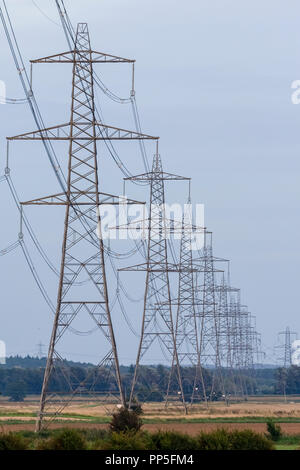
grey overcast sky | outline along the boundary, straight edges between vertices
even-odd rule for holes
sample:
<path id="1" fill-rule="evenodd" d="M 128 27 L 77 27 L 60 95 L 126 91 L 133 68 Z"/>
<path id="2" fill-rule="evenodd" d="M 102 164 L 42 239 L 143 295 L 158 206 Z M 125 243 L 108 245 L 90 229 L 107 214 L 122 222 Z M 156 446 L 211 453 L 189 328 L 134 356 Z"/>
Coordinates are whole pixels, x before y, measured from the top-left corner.
<path id="1" fill-rule="evenodd" d="M 232 284 L 241 288 L 243 301 L 257 318 L 257 326 L 269 356 L 278 332 L 288 326 L 300 332 L 299 308 L 300 154 L 300 107 L 291 103 L 291 83 L 300 77 L 300 2 L 295 0 L 187 0 L 180 2 L 168 0 L 65 0 L 72 22 L 89 22 L 93 49 L 136 59 L 136 91 L 143 132 L 161 136 L 160 150 L 166 171 L 193 177 L 192 190 L 193 202 L 205 203 L 205 223 L 214 234 L 215 255 L 231 259 Z M 37 352 L 37 343 L 49 344 L 52 317 L 34 282 L 20 250 L 0 258 L 0 338 L 6 342 L 8 354 L 33 354 Z M 64 51 L 67 47 L 53 0 L 6 0 L 25 61 Z M 34 143 L 14 143 L 11 152 L 12 177 L 22 200 L 57 192 L 57 184 L 42 147 Z M 34 70 L 34 89 L 47 126 L 65 122 L 70 108 L 71 71 L 68 66 L 37 66 Z M 62 230 L 62 213 L 53 209 L 28 208 L 27 214 L 43 246 L 58 267 Z M 36 129 L 27 105 L 0 105 L 0 150 L 2 171 L 5 165 L 5 137 Z M 0 250 L 18 238 L 18 216 L 5 183 L 0 183 L 1 213 Z M 23 94 L 2 27 L 0 27 L 0 79 L 6 83 L 8 98 L 21 98 Z M 113 312 L 122 363 L 134 362 L 137 344 L 116 308 Z M 107 85 L 118 95 L 127 97 L 130 89 L 130 71 L 127 67 L 113 69 L 99 66 L 97 70 Z M 133 124 L 129 106 L 112 104 L 98 92 L 98 96 L 108 123 L 132 128 Z M 65 350 L 73 359 L 95 361 L 97 344 L 93 340 L 80 343 L 80 338 L 68 339 Z M 34 261 L 51 297 L 55 301 L 57 280 L 49 271 L 28 240 Z M 121 174 L 110 171 L 108 162 L 103 161 L 102 190 L 119 193 L 122 187 Z M 133 173 L 143 169 L 137 147 L 126 149 L 120 146 L 120 153 Z M 133 324 L 138 328 L 142 304 L 126 305 Z M 142 286 L 128 277 L 123 282 L 134 297 L 142 296 Z M 186 195 L 184 186 L 168 188 L 170 199 L 175 200 L 179 191 L 183 199 Z M 161 361 L 158 351 L 150 357 L 149 362 Z M 60 158 L 65 159 L 64 147 L 58 147 Z M 154 150 L 150 145 L 148 149 L 150 157 Z"/>

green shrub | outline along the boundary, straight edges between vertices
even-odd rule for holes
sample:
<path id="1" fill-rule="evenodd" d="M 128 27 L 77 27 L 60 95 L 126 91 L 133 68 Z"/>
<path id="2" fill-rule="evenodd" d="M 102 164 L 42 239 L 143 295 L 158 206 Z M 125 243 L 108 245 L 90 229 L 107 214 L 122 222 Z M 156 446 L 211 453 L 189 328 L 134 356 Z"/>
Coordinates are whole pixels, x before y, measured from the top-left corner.
<path id="1" fill-rule="evenodd" d="M 151 440 L 153 444 L 153 448 L 156 450 L 174 450 L 178 451 L 183 450 L 197 450 L 197 440 L 185 434 L 177 432 L 167 431 L 158 431 L 158 432 L 151 434 Z"/>
<path id="2" fill-rule="evenodd" d="M 0 451 L 11 450 L 27 450 L 29 445 L 29 444 L 28 440 L 19 435 L 18 435 L 14 433 L 3 433 L 1 434 L 0 435 Z"/>
<path id="3" fill-rule="evenodd" d="M 97 450 L 147 450 L 151 449 L 151 439 L 147 433 L 132 431 L 112 432 L 107 439 L 101 442 Z"/>
<path id="4" fill-rule="evenodd" d="M 10 397 L 10 401 L 16 402 L 20 402 L 24 401 L 26 394 L 24 391 L 25 387 L 25 382 L 17 379 L 17 380 L 11 382 L 7 385 L 6 390 L 6 395 Z"/>
<path id="5" fill-rule="evenodd" d="M 141 404 L 139 403 L 135 400 L 133 400 L 130 406 L 130 409 L 135 412 L 139 416 L 143 414 L 143 410 Z"/>
<path id="6" fill-rule="evenodd" d="M 47 439 L 43 440 L 39 440 L 36 445 L 37 450 L 87 450 L 87 444 L 80 432 L 74 429 L 66 429 L 62 430 L 55 435 Z"/>
<path id="7" fill-rule="evenodd" d="M 262 435 L 249 430 L 228 432 L 224 429 L 219 429 L 210 433 L 200 433 L 197 438 L 198 450 L 273 450 L 274 448 L 272 442 Z"/>
<path id="8" fill-rule="evenodd" d="M 132 410 L 128 410 L 127 408 L 122 408 L 113 414 L 111 423 L 110 424 L 110 429 L 112 432 L 135 431 L 135 432 L 139 431 L 142 425 L 142 422 L 139 416 L 136 412 Z"/>
<path id="9" fill-rule="evenodd" d="M 213 432 L 207 433 L 201 432 L 197 437 L 197 450 L 231 450 L 230 435 L 225 429 L 219 429 Z"/>
<path id="10" fill-rule="evenodd" d="M 89 429 L 81 429 L 80 432 L 87 442 L 87 450 L 95 450 L 101 447 L 103 441 L 104 441 L 109 437 L 110 433 L 108 430 L 104 429 L 91 428 Z"/>
<path id="11" fill-rule="evenodd" d="M 235 431 L 231 433 L 231 441 L 233 450 L 273 450 L 274 448 L 273 443 L 268 439 L 264 436 L 262 434 L 256 433 L 251 430 L 244 430 L 242 431 Z"/>
<path id="12" fill-rule="evenodd" d="M 109 431 L 105 429 L 92 428 L 89 428 L 85 429 L 80 429 L 81 436 L 82 435 L 85 439 L 86 440 L 92 442 L 103 440 L 104 440 L 108 437 L 109 433 Z"/>
<path id="13" fill-rule="evenodd" d="M 267 421 L 267 429 L 268 433 L 266 434 L 266 438 L 267 437 L 273 441 L 278 441 L 282 436 L 282 431 L 280 425 L 273 423 L 275 422 L 271 419 L 270 419 L 268 420 Z"/>

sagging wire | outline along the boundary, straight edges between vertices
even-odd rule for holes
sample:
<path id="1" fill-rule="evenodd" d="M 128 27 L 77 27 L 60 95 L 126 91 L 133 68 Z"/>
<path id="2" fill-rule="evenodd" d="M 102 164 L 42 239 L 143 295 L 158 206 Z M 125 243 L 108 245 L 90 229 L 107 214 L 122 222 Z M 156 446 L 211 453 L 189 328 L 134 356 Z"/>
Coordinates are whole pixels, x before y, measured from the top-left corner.
<path id="1" fill-rule="evenodd" d="M 122 161 L 117 152 L 113 144 L 110 140 L 105 139 L 104 142 L 111 156 L 119 168 L 126 178 L 134 176 Z M 132 104 L 132 108 L 134 111 L 134 120 L 137 133 L 142 133 L 135 99 L 135 93 L 132 91 L 131 93 L 130 102 L 136 104 Z M 139 139 L 139 145 L 143 159 L 144 167 L 147 173 L 149 170 L 149 166 L 145 146 L 143 139 Z M 96 92 L 96 96 L 98 103 L 96 110 L 96 114 L 98 115 L 99 121 L 103 123 L 104 121 L 99 99 Z M 134 184 L 141 186 L 149 185 L 149 182 L 141 182 L 133 181 Z M 98 125 L 98 129 L 103 138 L 103 133 L 101 127 Z M 96 75 L 94 71 L 92 75 Z M 106 129 L 106 136 L 107 134 L 108 131 Z"/>
<path id="2" fill-rule="evenodd" d="M 129 103 L 134 101 L 135 105 L 132 107 L 136 109 L 134 113 L 134 117 L 137 132 L 141 133 L 141 129 L 139 117 L 137 109 L 134 90 L 129 98 L 124 99 L 119 97 L 109 90 L 102 81 L 95 71 L 93 71 L 93 77 L 95 82 L 106 95 L 115 101 L 122 103 Z M 58 0 L 55 1 L 60 14 L 61 20 L 70 49 L 75 41 L 75 32 L 65 8 L 63 2 L 62 2 L 64 10 L 63 12 L 60 6 Z M 133 176 L 124 163 L 122 162 L 111 141 L 105 139 L 104 142 L 111 156 L 123 174 L 127 177 Z M 145 149 L 144 142 L 141 140 L 139 144 L 142 151 L 142 155 L 146 171 L 149 171 L 149 166 Z M 98 101 L 99 109 L 96 108 L 96 113 L 100 122 L 104 122 L 100 105 L 99 100 Z M 135 184 L 144 185 L 144 182 L 135 182 Z M 101 128 L 98 126 L 99 131 L 103 135 Z M 71 44 L 70 37 L 72 41 Z"/>
<path id="3" fill-rule="evenodd" d="M 78 336 L 88 336 L 94 333 L 94 332 L 99 330 L 99 327 L 97 326 L 87 331 L 80 331 L 69 325 L 68 328 L 72 333 Z"/>
<path id="4" fill-rule="evenodd" d="M 42 247 L 28 219 L 28 218 L 24 212 L 24 210 L 21 206 L 19 198 L 10 174 L 10 169 L 6 166 L 6 174 L 2 177 L 7 183 L 17 208 L 20 213 L 22 212 L 22 220 L 38 252 L 46 264 L 57 277 L 59 277 L 60 273 L 59 271 L 50 260 L 45 251 Z M 79 286 L 85 284 L 89 282 L 89 277 L 87 279 L 79 282 L 77 281 L 73 284 Z"/>
<path id="5" fill-rule="evenodd" d="M 25 244 L 22 232 L 20 232 L 22 238 L 17 242 L 16 242 L 5 249 L 3 255 L 17 248 L 20 244 L 28 265 L 36 283 L 43 297 L 53 313 L 55 313 L 55 309 L 45 288 L 38 274 L 28 250 Z M 113 310 L 117 301 L 122 305 L 122 312 L 125 317 L 128 324 L 130 323 L 125 311 L 124 307 L 120 298 L 118 288 L 117 293 L 113 301 L 111 302 L 110 307 L 111 311 Z M 79 335 L 84 336 L 91 334 L 95 331 L 98 330 L 98 326 L 93 329 L 86 332 L 81 332 L 77 330 L 70 326 L 70 331 L 75 334 Z M 130 297 L 127 293 L 123 285 L 119 283 L 120 287 L 128 299 L 132 302 L 138 302 L 142 299 L 137 300 Z M 25 224 L 28 230 L 27 223 L 29 224 L 30 229 L 29 234 L 35 236 L 27 219 L 25 217 L 22 209 L 22 220 Z M 89 278 L 87 281 L 77 282 L 73 285 L 81 285 L 89 281 Z M 36 240 L 40 249 L 42 255 L 46 256 L 42 249 L 37 240 Z M 19 204 L 17 208 L 21 211 Z M 132 325 L 130 329 L 134 332 Z M 36 239 L 33 238 L 34 244 Z M 1 251 L 0 255 L 2 255 Z"/>
<path id="6" fill-rule="evenodd" d="M 75 32 L 70 20 L 67 12 L 64 5 L 64 3 L 62 0 L 62 8 L 60 5 L 58 0 L 55 0 L 60 16 L 62 24 L 68 44 L 71 50 L 75 42 Z M 132 175 L 121 160 L 114 148 L 114 147 L 110 141 L 108 145 L 106 138 L 104 142 L 111 156 L 116 164 L 122 172 L 126 177 L 132 176 Z M 96 114 L 100 122 L 104 122 L 102 118 L 101 111 L 100 107 L 100 111 L 96 108 Z M 99 130 L 102 136 L 104 135 L 100 126 L 98 126 L 98 130 Z M 93 70 L 94 80 L 96 73 Z"/>
<path id="7" fill-rule="evenodd" d="M 111 256 L 116 259 L 127 259 L 131 257 L 138 252 L 139 248 L 137 246 L 128 251 L 124 253 L 120 253 L 113 250 L 108 246 L 104 246 L 104 251 L 107 255 Z"/>
<path id="8" fill-rule="evenodd" d="M 9 31 L 6 20 L 1 7 L 0 8 L 0 15 L 1 19 L 9 45 L 25 94 L 28 98 L 28 102 L 38 129 L 39 130 L 45 128 L 45 126 L 39 109 L 32 90 L 31 76 L 29 80 L 29 78 L 24 63 L 16 38 L 10 17 L 6 5 L 5 0 L 2 0 L 10 29 Z M 49 160 L 57 178 L 60 186 L 66 195 L 66 180 L 59 163 L 52 144 L 50 140 L 44 139 L 42 141 Z M 78 210 L 74 207 L 75 212 Z"/>
<path id="9" fill-rule="evenodd" d="M 128 317 L 128 316 L 121 297 L 120 294 L 120 285 L 119 274 L 117 271 L 117 287 L 116 292 L 117 298 L 121 311 L 130 330 L 136 337 L 137 337 L 141 336 L 137 333 Z"/>
<path id="10" fill-rule="evenodd" d="M 59 276 L 59 272 L 54 265 L 50 260 L 41 245 L 37 237 L 34 232 L 32 227 L 26 215 L 22 209 L 22 215 L 24 224 L 34 244 L 42 258 L 53 273 L 57 276 Z M 9 168 L 6 168 L 6 175 L 4 176 L 7 182 L 14 201 L 19 212 L 21 213 L 21 207 L 20 200 L 18 196 L 17 192 L 11 177 Z"/>
<path id="11" fill-rule="evenodd" d="M 60 27 L 60 25 L 54 20 L 45 13 L 39 6 L 36 2 L 35 0 L 32 0 L 33 5 L 35 6 L 44 17 L 57 26 Z"/>
<path id="12" fill-rule="evenodd" d="M 60 0 L 59 4 L 59 0 L 55 0 L 56 5 L 59 12 L 60 17 L 62 26 L 69 46 L 71 51 L 74 43 L 75 35 L 75 31 L 70 20 L 64 4 L 64 0 Z M 70 38 L 72 39 L 73 43 L 73 44 L 71 43 Z"/>
<path id="13" fill-rule="evenodd" d="M 131 97 L 127 98 L 122 98 L 118 96 L 110 90 L 109 89 L 104 83 L 96 72 L 94 72 L 94 80 L 97 85 L 107 97 L 116 102 L 120 104 L 129 104 L 131 101 Z"/>
<path id="14" fill-rule="evenodd" d="M 103 131 L 99 123 L 97 126 L 98 130 L 103 138 L 106 147 L 110 155 L 117 166 L 126 178 L 132 177 L 133 175 L 128 168 L 123 162 L 119 156 L 114 146 L 110 140 L 104 138 L 108 136 L 108 130 Z M 98 106 L 94 108 L 100 124 L 104 122 L 103 116 L 99 100 L 97 93 L 96 92 L 96 97 L 98 102 Z M 149 182 L 134 182 L 134 183 L 141 186 L 145 186 Z"/>
<path id="15" fill-rule="evenodd" d="M 27 73 L 26 69 L 20 50 L 8 11 L 5 0 L 2 1 L 7 20 L 1 7 L 0 8 L 0 16 L 15 65 L 18 72 L 23 89 L 35 121 L 38 131 L 46 127 L 42 118 L 39 108 L 32 90 L 31 81 Z M 51 141 L 43 139 L 43 144 L 49 160 L 57 178 L 61 188 L 65 193 L 66 184 L 66 180 L 63 173 L 53 147 Z"/>
<path id="16" fill-rule="evenodd" d="M 137 106 L 134 89 L 133 91 L 132 89 L 131 97 L 131 101 L 134 119 L 136 127 L 137 132 L 142 133 L 141 129 L 141 125 Z M 143 139 L 140 139 L 139 142 L 140 149 L 142 156 L 146 172 L 150 171 L 148 159 L 146 151 L 145 144 Z"/>
<path id="17" fill-rule="evenodd" d="M 128 294 L 124 286 L 119 277 L 119 273 L 116 267 L 112 258 L 110 257 L 109 256 L 109 260 L 116 278 L 118 288 L 122 290 L 122 291 L 129 301 L 137 303 L 141 301 L 143 298 L 143 297 L 136 299 L 135 299 Z"/>
<path id="18" fill-rule="evenodd" d="M 4 96 L 0 96 L 0 104 L 6 105 L 7 104 L 26 104 L 28 103 L 28 99 L 26 98 L 17 99 L 9 98 Z"/>
<path id="19" fill-rule="evenodd" d="M 55 308 L 42 282 L 35 268 L 26 245 L 22 236 L 20 236 L 19 241 L 19 243 L 21 247 L 26 260 L 30 270 L 41 293 L 52 313 L 55 314 Z"/>
<path id="20" fill-rule="evenodd" d="M 0 250 L 0 256 L 3 256 L 13 251 L 17 248 L 18 248 L 20 244 L 18 239 L 17 241 L 9 245 L 4 249 Z"/>

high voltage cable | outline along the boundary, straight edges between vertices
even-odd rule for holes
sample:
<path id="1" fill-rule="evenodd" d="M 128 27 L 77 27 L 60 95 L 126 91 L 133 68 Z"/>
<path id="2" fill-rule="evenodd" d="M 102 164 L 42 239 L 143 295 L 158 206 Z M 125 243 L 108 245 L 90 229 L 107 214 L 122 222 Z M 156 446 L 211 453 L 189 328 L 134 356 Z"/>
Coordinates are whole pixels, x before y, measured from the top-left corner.
<path id="1" fill-rule="evenodd" d="M 45 128 L 45 126 L 40 111 L 31 88 L 31 85 L 17 41 L 6 5 L 5 0 L 2 0 L 4 8 L 7 18 L 11 33 L 8 28 L 2 8 L 0 6 L 0 16 L 11 52 L 18 72 L 25 95 L 28 99 L 28 103 L 32 112 L 38 130 Z M 65 193 L 66 181 L 61 169 L 51 142 L 43 138 L 43 144 L 52 167 L 63 191 Z"/>
<path id="2" fill-rule="evenodd" d="M 5 249 L 0 251 L 0 256 L 6 255 L 8 253 L 17 249 L 20 245 L 25 258 L 27 263 L 35 281 L 37 286 L 50 309 L 54 314 L 55 310 L 54 307 L 45 287 L 44 286 L 31 258 L 29 251 L 26 245 L 22 234 L 19 235 L 19 240 L 10 245 Z M 26 227 L 32 239 L 32 240 L 49 267 L 53 268 L 47 256 L 40 245 L 27 219 L 23 213 L 23 220 Z M 20 211 L 20 204 L 16 192 L 9 175 L 5 175 L 3 179 L 7 181 L 13 197 L 19 211 Z"/>
<path id="3" fill-rule="evenodd" d="M 120 104 L 129 104 L 131 101 L 131 97 L 127 98 L 121 98 L 114 93 L 110 90 L 109 89 L 100 78 L 98 74 L 94 71 L 94 78 L 95 82 L 107 97 Z"/>
<path id="4" fill-rule="evenodd" d="M 19 243 L 20 245 L 19 240 L 9 245 L 4 249 L 0 250 L 0 256 L 3 256 L 11 252 L 12 251 L 14 251 L 17 247 L 18 249 Z"/>
<path id="5" fill-rule="evenodd" d="M 31 258 L 29 252 L 23 239 L 20 238 L 20 244 L 28 265 L 32 274 L 41 293 L 53 314 L 55 313 L 55 308 L 37 272 L 35 268 Z"/>
<path id="6" fill-rule="evenodd" d="M 45 251 L 42 247 L 26 215 L 22 209 L 22 220 L 36 248 L 48 267 L 49 267 L 56 276 L 59 276 L 59 272 L 54 265 L 50 260 Z M 14 201 L 18 209 L 21 213 L 21 208 L 19 199 L 15 187 L 9 174 L 8 174 L 3 177 L 7 182 Z M 90 281 L 88 277 L 87 279 L 79 282 L 77 281 L 74 282 L 75 285 L 83 285 Z M 36 268 L 35 271 L 36 273 Z"/>
<path id="7" fill-rule="evenodd" d="M 0 96 L 0 104 L 15 104 L 13 105 L 20 104 L 24 104 L 28 103 L 28 99 L 26 98 L 21 99 L 17 99 L 9 98 L 4 96 Z"/>
<path id="8" fill-rule="evenodd" d="M 26 215 L 22 209 L 22 218 L 24 222 L 26 228 L 33 242 L 41 256 L 50 269 L 57 275 L 59 275 L 59 272 L 54 265 L 50 260 L 41 245 Z M 15 187 L 11 178 L 9 172 L 5 177 L 6 180 L 14 201 L 20 213 L 21 211 L 21 207 L 19 198 Z"/>
<path id="9" fill-rule="evenodd" d="M 39 10 L 41 14 L 51 22 L 59 27 L 61 26 L 54 20 L 45 13 L 39 6 L 36 2 L 35 0 L 32 0 L 33 5 Z"/>

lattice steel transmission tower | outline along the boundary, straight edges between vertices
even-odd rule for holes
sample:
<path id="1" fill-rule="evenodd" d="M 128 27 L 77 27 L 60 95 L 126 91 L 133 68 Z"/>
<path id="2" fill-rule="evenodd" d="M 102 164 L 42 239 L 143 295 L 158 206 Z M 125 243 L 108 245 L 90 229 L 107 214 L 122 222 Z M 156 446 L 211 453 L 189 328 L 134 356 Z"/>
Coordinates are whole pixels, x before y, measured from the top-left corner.
<path id="1" fill-rule="evenodd" d="M 280 344 L 275 347 L 282 351 L 283 351 L 283 355 L 279 359 L 283 365 L 284 368 L 289 368 L 292 364 L 292 346 L 293 338 L 297 340 L 297 334 L 296 332 L 292 332 L 288 326 L 284 329 L 286 330 L 278 333 L 279 338 L 283 336 L 284 340 L 283 344 Z"/>
<path id="2" fill-rule="evenodd" d="M 171 363 L 173 358 L 177 375 L 178 392 L 186 412 L 186 407 L 183 390 L 181 372 L 176 344 L 174 322 L 172 311 L 169 272 L 178 272 L 179 266 L 168 262 L 167 235 L 170 221 L 166 219 L 165 208 L 165 195 L 164 182 L 169 181 L 188 180 L 190 179 L 169 173 L 163 171 L 161 158 L 157 150 L 153 160 L 152 171 L 150 172 L 128 178 L 125 180 L 149 182 L 150 186 L 150 204 L 148 226 L 147 254 L 145 263 L 120 269 L 120 271 L 146 271 L 146 280 L 141 333 L 130 396 L 130 405 L 133 400 L 139 371 L 140 361 L 156 339 L 170 358 Z"/>
<path id="3" fill-rule="evenodd" d="M 196 273 L 201 271 L 201 266 L 195 264 L 193 260 L 193 252 L 200 248 L 199 240 L 194 238 L 201 236 L 201 242 L 204 243 L 205 235 L 205 227 L 197 227 L 193 225 L 191 202 L 189 197 L 182 217 L 180 247 L 179 269 L 178 292 L 178 298 L 172 301 L 176 308 L 176 325 L 175 330 L 176 344 L 179 363 L 182 366 L 192 366 L 195 370 L 193 383 L 190 385 L 191 391 L 190 402 L 193 403 L 196 397 L 207 402 L 205 382 L 201 363 L 200 344 L 199 315 L 196 314 L 199 306 L 195 297 L 195 277 Z M 166 404 L 168 399 L 174 373 L 175 363 L 175 357 L 174 357 L 170 374 L 168 388 Z"/>
<path id="4" fill-rule="evenodd" d="M 222 367 L 229 369 L 232 368 L 232 341 L 230 327 L 230 315 L 228 303 L 228 293 L 229 289 L 227 285 L 224 272 L 223 271 L 220 283 L 216 283 L 215 290 L 216 294 L 217 312 L 218 325 L 219 337 L 219 351 L 220 359 Z"/>
<path id="5" fill-rule="evenodd" d="M 8 140 L 28 140 L 69 141 L 67 184 L 63 192 L 53 195 L 29 201 L 23 204 L 66 206 L 60 275 L 56 309 L 43 383 L 36 429 L 40 431 L 47 421 L 55 418 L 79 391 L 92 391 L 94 385 L 104 371 L 113 370 L 116 381 L 116 387 L 121 405 L 126 405 L 122 386 L 117 349 L 110 310 L 101 225 L 100 204 L 119 204 L 119 197 L 99 192 L 97 152 L 97 140 L 158 139 L 151 136 L 106 125 L 96 119 L 94 92 L 93 63 L 131 63 L 135 61 L 91 50 L 88 27 L 86 23 L 79 23 L 73 50 L 35 60 L 31 63 L 62 63 L 73 64 L 71 117 L 68 123 L 13 137 Z M 71 330 L 71 324 L 80 316 L 93 322 L 100 333 L 99 350 L 98 377 L 94 370 L 84 379 L 71 375 L 70 368 L 65 368 L 62 356 L 58 349 L 66 332 Z M 50 385 L 55 374 L 60 374 L 70 386 L 70 396 L 65 400 L 49 391 Z M 129 199 L 129 203 L 137 203 Z"/>
<path id="6" fill-rule="evenodd" d="M 204 367 L 207 366 L 213 368 L 213 377 L 210 395 L 210 399 L 213 399 L 213 395 L 215 391 L 216 380 L 218 380 L 218 386 L 225 397 L 224 379 L 222 373 L 220 331 L 220 321 L 218 309 L 215 273 L 221 271 L 215 267 L 215 259 L 213 255 L 212 238 L 212 233 L 207 233 L 204 246 L 202 252 L 201 260 L 203 267 L 203 277 L 201 280 L 197 279 L 196 293 L 197 299 L 202 301 L 201 308 L 197 311 L 201 318 L 200 335 L 200 348 L 201 362 Z"/>

